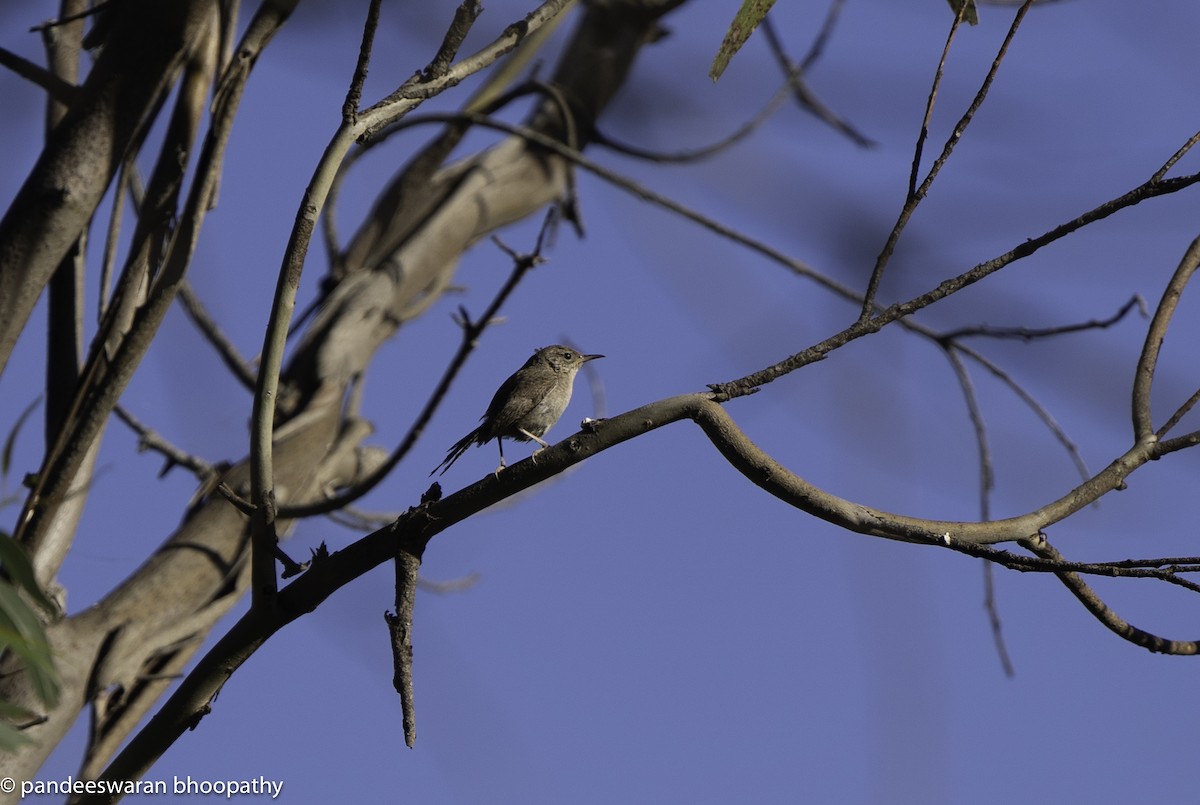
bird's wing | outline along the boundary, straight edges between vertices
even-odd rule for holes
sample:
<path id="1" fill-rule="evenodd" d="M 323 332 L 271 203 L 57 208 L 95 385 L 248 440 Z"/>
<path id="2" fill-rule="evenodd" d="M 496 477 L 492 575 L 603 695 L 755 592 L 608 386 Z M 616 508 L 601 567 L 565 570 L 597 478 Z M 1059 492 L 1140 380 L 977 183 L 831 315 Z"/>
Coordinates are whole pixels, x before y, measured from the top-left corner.
<path id="1" fill-rule="evenodd" d="M 511 433 L 501 433 L 507 426 L 519 421 L 532 412 L 539 400 L 531 398 L 528 394 L 515 393 L 521 384 L 522 376 L 520 370 L 504 382 L 496 393 L 481 420 L 480 433 L 486 435 L 487 440 L 501 436 L 509 436 Z"/>

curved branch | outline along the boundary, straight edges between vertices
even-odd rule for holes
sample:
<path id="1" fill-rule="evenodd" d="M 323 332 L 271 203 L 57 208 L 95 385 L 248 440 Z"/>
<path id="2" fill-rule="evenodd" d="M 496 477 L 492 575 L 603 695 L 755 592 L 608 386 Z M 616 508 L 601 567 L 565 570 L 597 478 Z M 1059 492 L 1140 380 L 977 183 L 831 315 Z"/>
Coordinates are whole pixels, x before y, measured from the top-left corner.
<path id="1" fill-rule="evenodd" d="M 1152 388 L 1159 352 L 1184 288 L 1200 265 L 1200 236 L 1193 240 L 1164 291 L 1150 324 L 1135 371 L 1132 399 L 1133 431 L 1135 439 L 1141 440 L 1152 436 L 1154 432 L 1150 407 Z"/>
<path id="2" fill-rule="evenodd" d="M 1167 639 L 1138 628 L 1127 622 L 1110 609 L 1103 601 L 1075 572 L 1057 572 L 1056 576 L 1093 616 L 1114 633 L 1126 640 L 1152 652 L 1176 655 L 1195 655 L 1200 653 L 1200 641 Z M 1057 561 L 1064 561 L 1063 556 L 1043 539 L 1022 542 L 1023 546 L 1040 557 Z"/>

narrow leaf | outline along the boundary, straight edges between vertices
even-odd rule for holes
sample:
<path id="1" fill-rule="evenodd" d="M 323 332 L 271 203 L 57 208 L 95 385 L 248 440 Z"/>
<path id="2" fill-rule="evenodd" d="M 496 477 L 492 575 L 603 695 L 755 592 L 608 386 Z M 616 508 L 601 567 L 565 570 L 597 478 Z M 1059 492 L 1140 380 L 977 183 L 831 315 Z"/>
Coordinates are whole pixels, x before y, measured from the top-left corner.
<path id="1" fill-rule="evenodd" d="M 714 82 L 718 80 L 725 70 L 734 54 L 738 51 L 761 22 L 774 4 L 775 0 L 744 0 L 728 29 L 715 57 L 709 75 Z"/>
<path id="2" fill-rule="evenodd" d="M 32 566 L 24 550 L 7 533 L 0 533 L 0 564 L 8 578 L 16 587 L 24 591 L 34 600 L 37 605 L 50 614 L 57 613 L 57 607 L 45 595 L 36 581 Z"/>
<path id="3" fill-rule="evenodd" d="M 962 19 L 970 25 L 977 25 L 979 21 L 976 7 L 975 0 L 948 0 L 949 4 L 956 16 L 960 13 L 960 9 L 965 5 L 965 10 L 962 14 Z"/>

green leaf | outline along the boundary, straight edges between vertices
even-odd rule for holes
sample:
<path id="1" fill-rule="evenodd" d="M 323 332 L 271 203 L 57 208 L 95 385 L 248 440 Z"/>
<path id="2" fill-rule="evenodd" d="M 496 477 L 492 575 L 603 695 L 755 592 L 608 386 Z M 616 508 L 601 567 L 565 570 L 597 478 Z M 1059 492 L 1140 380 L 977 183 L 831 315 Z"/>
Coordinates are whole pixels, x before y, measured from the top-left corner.
<path id="1" fill-rule="evenodd" d="M 24 709 L 7 702 L 0 702 L 0 752 L 14 752 L 23 745 L 30 742 L 14 724 L 26 723 L 32 719 L 33 715 Z"/>
<path id="2" fill-rule="evenodd" d="M 736 14 L 718 50 L 709 74 L 714 82 L 720 78 L 733 56 L 742 46 L 761 22 L 774 4 L 775 0 L 743 0 L 742 5 Z"/>
<path id="3" fill-rule="evenodd" d="M 22 590 L 50 615 L 57 614 L 57 607 L 47 598 L 38 585 L 31 565 L 22 548 L 8 534 L 0 534 L 0 562 L 3 566 L 4 575 L 0 579 L 0 652 L 11 652 L 22 661 L 33 688 L 40 701 L 50 707 L 56 705 L 60 692 L 59 683 L 47 637 L 40 618 L 21 595 Z M 7 745 L 5 738 L 0 735 L 0 746 Z"/>
<path id="4" fill-rule="evenodd" d="M 10 651 L 22 661 L 38 699 L 51 708 L 57 703 L 60 691 L 58 679 L 48 641 L 41 624 L 36 615 L 11 585 L 0 581 L 0 651 Z"/>
<path id="5" fill-rule="evenodd" d="M 7 533 L 0 533 L 0 564 L 11 583 L 28 594 L 36 604 L 49 614 L 57 614 L 57 606 L 46 597 L 36 580 L 32 566 L 24 550 Z"/>
<path id="6" fill-rule="evenodd" d="M 965 5 L 965 9 L 962 14 L 962 19 L 970 25 L 977 25 L 979 21 L 976 7 L 975 0 L 948 0 L 950 6 L 956 16 L 960 13 L 960 9 Z"/>

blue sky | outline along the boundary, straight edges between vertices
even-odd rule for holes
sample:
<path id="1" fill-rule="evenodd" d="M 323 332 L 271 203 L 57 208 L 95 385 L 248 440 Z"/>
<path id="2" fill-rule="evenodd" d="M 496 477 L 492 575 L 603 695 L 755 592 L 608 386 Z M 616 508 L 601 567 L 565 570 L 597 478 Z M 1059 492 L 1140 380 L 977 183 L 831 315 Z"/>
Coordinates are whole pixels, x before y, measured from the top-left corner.
<path id="1" fill-rule="evenodd" d="M 286 802 L 410 800 L 423 803 L 799 802 L 902 803 L 1129 802 L 1147 791 L 1172 802 L 1192 794 L 1194 659 L 1154 656 L 1109 634 L 1051 577 L 996 570 L 998 605 L 1017 676 L 1005 678 L 985 619 L 981 564 L 964 556 L 845 533 L 766 496 L 726 464 L 697 429 L 683 422 L 606 452 L 528 495 L 446 531 L 429 546 L 422 572 L 433 581 L 480 574 L 476 586 L 454 595 L 418 594 L 415 631 L 418 746 L 404 749 L 383 611 L 392 607 L 392 569 L 379 568 L 267 643 L 224 688 L 212 714 L 163 756 L 150 778 L 283 779 Z M 884 301 L 908 298 L 1144 182 L 1198 127 L 1193 44 L 1200 8 L 1184 0 L 1145 5 L 1099 0 L 1055 3 L 1030 12 L 983 108 L 906 232 L 880 292 Z M 473 426 L 498 384 L 536 348 L 569 337 L 598 361 L 610 414 L 752 372 L 843 328 L 858 311 L 763 259 L 583 174 L 579 182 L 587 239 L 566 232 L 504 311 L 509 321 L 490 332 L 415 453 L 364 505 L 394 511 L 415 503 L 446 448 Z M 852 0 L 809 81 L 826 102 L 879 144 L 865 151 L 790 106 L 740 147 L 698 165 L 649 165 L 596 149 L 592 157 L 861 289 L 902 202 L 926 95 L 950 20 L 944 1 Z M 752 439 L 792 470 L 832 493 L 893 512 L 948 519 L 978 518 L 978 464 L 971 426 L 949 364 L 928 343 L 889 329 L 727 406 Z M 252 76 L 231 143 L 219 206 L 209 218 L 192 273 L 195 288 L 246 355 L 258 352 L 283 244 L 311 169 L 337 124 L 364 12 L 303 4 Z M 1137 293 L 1154 305 L 1200 221 L 1195 189 L 1122 212 L 921 313 L 921 322 L 945 329 L 972 323 L 1041 327 L 1107 317 Z M 706 70 L 736 4 L 696 0 L 666 19 L 671 35 L 646 51 L 601 127 L 616 138 L 667 151 L 709 144 L 762 106 L 777 86 L 777 71 L 757 36 L 714 86 Z M 977 342 L 1050 409 L 1095 472 L 1129 446 L 1129 389 L 1147 320 L 1132 315 L 1115 327 L 1039 342 Z M 75 551 L 62 573 L 75 612 L 129 573 L 175 526 L 195 484 L 180 471 L 156 481 L 159 462 L 114 422 Z M 215 461 L 244 455 L 250 402 L 183 317 L 173 313 L 126 397 L 130 409 L 183 447 Z M 1127 490 L 1049 530 L 1051 541 L 1073 560 L 1198 554 L 1190 501 L 1199 459 L 1185 451 L 1136 472 Z M 366 386 L 365 408 L 382 446 L 399 439 L 459 338 L 448 314 L 460 303 L 480 312 L 506 274 L 505 256 L 484 242 L 462 261 L 462 294 L 444 300 L 379 353 Z M 1067 492 L 1077 481 L 1071 461 L 1026 407 L 989 375 L 974 372 L 997 463 L 993 515 L 1021 514 Z M 454 5 L 385 7 L 366 98 L 384 95 L 426 61 Z M 1014 11 L 984 6 L 981 25 L 959 32 L 934 116 L 926 166 L 979 85 Z M 1199 607 L 1185 592 L 1149 582 L 1099 580 L 1095 586 L 1128 621 L 1171 638 L 1191 639 Z M 9 199 L 38 151 L 38 95 L 5 72 L 0 186 Z M 1165 346 L 1154 405 L 1159 422 L 1195 389 L 1196 301 L 1186 298 Z M 8 423 L 38 393 L 42 310 L 0 382 L 0 423 Z M 349 228 L 422 134 L 383 148 L 352 176 L 338 215 Z M 2 7 L 2 46 L 36 58 L 30 25 L 53 15 L 52 4 Z M 774 9 L 780 34 L 801 54 L 821 21 L 823 4 L 790 2 Z M 298 527 L 290 551 L 348 544 L 356 534 L 324 520 Z M 495 468 L 492 448 L 466 454 L 441 481 L 456 490 Z M 491 2 L 464 50 L 480 47 L 525 7 Z M 42 772 L 45 780 L 74 773 L 87 717 Z M 561 439 L 592 408 L 582 392 L 550 435 Z M 28 428 L 17 447 L 20 472 L 35 469 L 38 428 Z M 316 247 L 305 269 L 306 299 L 326 267 Z M 532 246 L 533 224 L 503 233 L 516 249 Z M 1175 172 L 1200 170 L 1193 154 Z"/>

